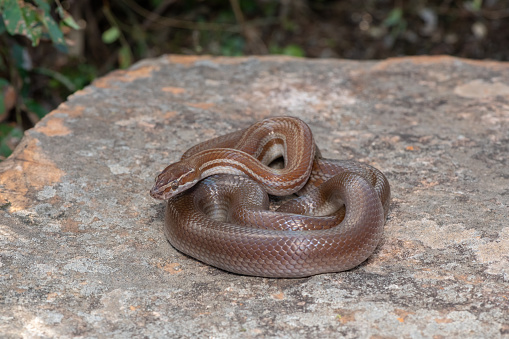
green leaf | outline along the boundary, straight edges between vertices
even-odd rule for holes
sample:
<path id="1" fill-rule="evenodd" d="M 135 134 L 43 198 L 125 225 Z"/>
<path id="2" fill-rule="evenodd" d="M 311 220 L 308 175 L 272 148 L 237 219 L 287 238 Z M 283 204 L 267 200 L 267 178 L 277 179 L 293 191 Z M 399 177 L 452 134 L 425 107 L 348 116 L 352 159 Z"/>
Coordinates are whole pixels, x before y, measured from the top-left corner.
<path id="1" fill-rule="evenodd" d="M 26 99 L 24 102 L 29 111 L 36 114 L 41 120 L 48 112 L 44 107 L 34 100 L 32 99 Z"/>
<path id="2" fill-rule="evenodd" d="M 76 22 L 72 16 L 59 5 L 57 8 L 57 12 L 61 18 L 64 24 L 76 30 L 82 29 L 81 28 Z"/>
<path id="3" fill-rule="evenodd" d="M 0 115 L 6 113 L 5 110 L 5 102 L 3 93 L 0 93 Z"/>
<path id="4" fill-rule="evenodd" d="M 18 44 L 13 44 L 11 50 L 11 54 L 16 66 L 18 69 L 27 70 L 31 69 L 31 62 L 26 63 L 26 52 L 27 54 L 26 48 Z"/>
<path id="5" fill-rule="evenodd" d="M 3 78 L 0 78 L 0 90 L 1 90 L 5 87 L 11 83 L 7 80 Z"/>
<path id="6" fill-rule="evenodd" d="M 131 51 L 128 45 L 124 46 L 119 50 L 119 62 L 120 68 L 124 69 L 128 67 L 132 64 L 132 56 Z"/>
<path id="7" fill-rule="evenodd" d="M 34 0 L 38 8 L 42 9 L 45 13 L 50 14 L 50 5 L 46 2 L 48 1 L 40 0 Z"/>
<path id="8" fill-rule="evenodd" d="M 25 36 L 31 40 L 33 46 L 38 45 L 42 32 L 42 28 L 38 20 L 38 14 L 36 8 L 31 4 L 15 0 L 4 0 L 3 5 L 4 10 L 2 16 L 8 33 L 12 35 L 19 34 Z"/>
<path id="9" fill-rule="evenodd" d="M 291 56 L 300 57 L 304 57 L 305 55 L 305 53 L 303 49 L 299 46 L 294 44 L 290 44 L 283 49 L 282 54 Z"/>
<path id="10" fill-rule="evenodd" d="M 5 88 L 10 84 L 6 79 L 2 78 L 0 78 L 0 114 L 3 114 L 5 110 L 4 93 Z"/>
<path id="11" fill-rule="evenodd" d="M 13 128 L 8 125 L 4 124 L 1 124 L 3 128 L 2 129 L 2 137 L 0 140 L 0 156 L 7 157 L 12 153 L 13 149 L 9 146 L 13 144 L 12 139 L 16 139 L 20 140 L 23 136 L 23 132 L 20 128 L 16 127 Z M 8 132 L 5 135 L 4 132 Z"/>
<path id="12" fill-rule="evenodd" d="M 151 0 L 150 2 L 152 7 L 157 7 L 164 1 L 162 0 Z"/>
<path id="13" fill-rule="evenodd" d="M 102 33 L 102 41 L 107 44 L 109 44 L 115 42 L 120 36 L 120 31 L 118 27 L 112 27 Z"/>
<path id="14" fill-rule="evenodd" d="M 244 38 L 242 36 L 236 35 L 226 37 L 222 42 L 221 47 L 221 55 L 228 56 L 239 56 L 243 55 L 243 51 L 245 44 Z"/>
<path id="15" fill-rule="evenodd" d="M 3 34 L 6 30 L 6 28 L 3 20 L 0 20 L 0 34 Z M 3 10 L 1 6 L 0 7 L 0 13 L 4 11 Z M 2 1 L 4 0 L 0 0 Z"/>
<path id="16" fill-rule="evenodd" d="M 403 12 L 401 8 L 394 8 L 388 15 L 386 19 L 383 21 L 383 25 L 389 27 L 398 25 L 401 21 L 403 16 Z"/>
<path id="17" fill-rule="evenodd" d="M 67 46 L 64 39 L 64 36 L 59 26 L 55 20 L 51 17 L 50 12 L 50 8 L 48 4 L 41 0 L 35 0 L 36 2 L 42 10 L 43 13 L 39 12 L 39 18 L 40 20 L 46 28 L 48 32 L 50 38 L 57 49 L 67 54 Z"/>
<path id="18" fill-rule="evenodd" d="M 43 0 L 34 0 L 37 7 L 25 1 L 11 0 L 2 0 L 2 7 L 4 10 L 2 15 L 5 25 L 6 30 L 12 35 L 18 34 L 23 35 L 31 40 L 33 46 L 38 45 L 43 31 L 43 26 L 45 27 L 49 36 L 56 48 L 63 52 L 67 52 L 67 47 L 65 43 L 63 34 L 55 20 L 51 16 L 51 8 L 48 2 Z"/>
<path id="19" fill-rule="evenodd" d="M 33 70 L 38 73 L 41 74 L 51 77 L 59 82 L 63 85 L 71 92 L 77 91 L 76 90 L 76 88 L 74 84 L 68 77 L 63 74 L 53 70 L 46 68 L 41 67 L 39 68 L 34 68 Z"/>
<path id="20" fill-rule="evenodd" d="M 9 132 L 13 129 L 15 125 L 13 124 L 4 123 L 0 123 L 0 139 L 2 139 L 9 134 Z"/>
<path id="21" fill-rule="evenodd" d="M 467 3 L 468 7 L 469 7 L 475 12 L 479 12 L 482 6 L 482 0 L 474 0 L 469 3 Z"/>
<path id="22" fill-rule="evenodd" d="M 294 44 L 287 45 L 287 46 L 283 48 L 274 44 L 269 46 L 269 52 L 272 54 L 279 54 L 292 56 L 299 57 L 304 57 L 305 53 L 303 49 L 299 46 Z"/>

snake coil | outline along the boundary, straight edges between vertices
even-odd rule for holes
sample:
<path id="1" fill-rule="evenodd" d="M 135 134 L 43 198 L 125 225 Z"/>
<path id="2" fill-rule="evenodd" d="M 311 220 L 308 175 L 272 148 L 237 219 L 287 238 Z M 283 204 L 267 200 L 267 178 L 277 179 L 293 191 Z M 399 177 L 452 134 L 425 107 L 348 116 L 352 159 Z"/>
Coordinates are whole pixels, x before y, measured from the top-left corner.
<path id="1" fill-rule="evenodd" d="M 179 162 L 169 165 L 157 176 L 155 184 L 150 193 L 154 198 L 168 200 L 165 216 L 165 236 L 175 248 L 205 263 L 231 272 L 248 275 L 285 278 L 304 277 L 322 273 L 344 271 L 357 266 L 370 256 L 380 241 L 390 202 L 390 186 L 383 173 L 371 166 L 356 161 L 322 159 L 315 144 L 311 130 L 302 120 L 292 117 L 277 117 L 263 120 L 244 130 L 228 134 L 199 144 L 186 151 Z M 275 211 L 271 210 L 269 196 L 287 196 L 295 193 L 299 196 L 285 202 Z M 271 164 L 282 157 L 283 168 L 274 168 Z"/>

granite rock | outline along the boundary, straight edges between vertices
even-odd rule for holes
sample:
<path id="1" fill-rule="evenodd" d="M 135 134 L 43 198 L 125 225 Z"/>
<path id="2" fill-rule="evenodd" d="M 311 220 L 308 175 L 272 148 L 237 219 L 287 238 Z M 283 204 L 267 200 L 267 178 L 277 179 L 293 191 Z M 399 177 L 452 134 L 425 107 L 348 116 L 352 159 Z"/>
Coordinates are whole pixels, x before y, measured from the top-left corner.
<path id="1" fill-rule="evenodd" d="M 280 57 L 221 58 L 171 55 L 140 62 L 129 69 L 113 72 L 73 95 L 27 133 L 13 155 L 0 164 L 0 332 L 2 337 L 104 337 L 253 338 L 258 337 L 301 338 L 321 337 L 422 338 L 486 338 L 509 337 L 509 64 L 444 57 L 409 57 L 375 61 L 314 60 Z M 299 279 L 272 279 L 234 275 L 206 265 L 173 249 L 163 236 L 164 203 L 151 198 L 148 193 L 156 174 L 195 143 L 242 128 L 268 116 L 295 115 L 309 123 L 324 157 L 364 161 L 382 170 L 390 179 L 393 199 L 382 243 L 367 261 L 351 271 Z"/>

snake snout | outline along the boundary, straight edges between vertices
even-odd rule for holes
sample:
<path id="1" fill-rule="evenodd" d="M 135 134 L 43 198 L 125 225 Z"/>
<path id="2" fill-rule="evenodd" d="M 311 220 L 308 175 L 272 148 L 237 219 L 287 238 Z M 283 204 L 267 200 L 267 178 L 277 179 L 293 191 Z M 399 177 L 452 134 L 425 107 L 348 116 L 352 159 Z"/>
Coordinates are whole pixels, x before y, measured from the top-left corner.
<path id="1" fill-rule="evenodd" d="M 179 163 L 175 163 L 166 167 L 156 178 L 155 183 L 150 192 L 150 195 L 154 198 L 162 200 L 166 200 L 186 190 L 195 184 L 198 181 L 191 175 L 195 174 L 195 169 L 186 164 Z"/>

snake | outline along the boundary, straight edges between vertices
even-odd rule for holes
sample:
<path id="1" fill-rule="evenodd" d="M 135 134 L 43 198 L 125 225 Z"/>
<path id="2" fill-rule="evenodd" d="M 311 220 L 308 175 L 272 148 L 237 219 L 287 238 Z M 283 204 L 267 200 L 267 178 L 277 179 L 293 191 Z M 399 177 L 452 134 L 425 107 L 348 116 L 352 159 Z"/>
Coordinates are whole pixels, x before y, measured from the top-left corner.
<path id="1" fill-rule="evenodd" d="M 206 264 L 237 274 L 273 278 L 300 278 L 319 274 L 346 271 L 358 266 L 369 258 L 380 243 L 390 204 L 390 185 L 385 175 L 375 167 L 353 160 L 324 159 L 316 145 L 310 127 L 298 117 L 283 116 L 264 119 L 245 129 L 223 135 L 196 145 L 187 150 L 178 161 L 169 165 L 157 176 L 149 195 L 157 199 L 167 200 L 164 233 L 170 244 L 178 250 Z"/>

